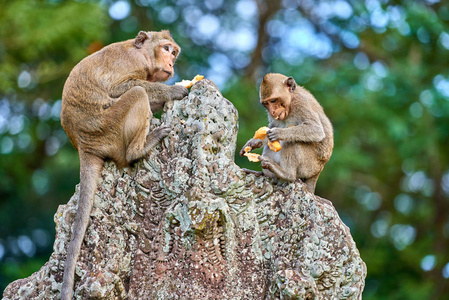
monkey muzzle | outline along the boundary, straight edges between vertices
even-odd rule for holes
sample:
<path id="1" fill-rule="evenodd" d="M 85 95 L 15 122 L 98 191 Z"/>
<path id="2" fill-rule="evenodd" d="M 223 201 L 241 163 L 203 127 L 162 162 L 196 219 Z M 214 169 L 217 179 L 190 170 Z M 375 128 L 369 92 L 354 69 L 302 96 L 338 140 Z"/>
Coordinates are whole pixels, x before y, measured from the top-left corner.
<path id="1" fill-rule="evenodd" d="M 275 116 L 272 116 L 277 120 L 281 120 L 281 121 L 285 119 L 287 117 L 287 113 L 284 111 L 281 112 Z"/>

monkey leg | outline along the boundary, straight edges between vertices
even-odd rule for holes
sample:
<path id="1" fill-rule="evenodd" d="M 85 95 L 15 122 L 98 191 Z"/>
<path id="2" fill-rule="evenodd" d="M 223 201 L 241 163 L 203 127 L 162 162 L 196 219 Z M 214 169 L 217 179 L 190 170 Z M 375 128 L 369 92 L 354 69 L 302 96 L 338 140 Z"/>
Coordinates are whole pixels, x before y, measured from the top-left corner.
<path id="1" fill-rule="evenodd" d="M 149 129 L 149 120 L 152 116 L 152 114 L 145 89 L 139 86 L 136 86 L 131 89 L 121 96 L 119 101 L 114 105 L 119 107 L 116 107 L 116 111 L 120 111 L 123 115 L 122 128 L 123 139 L 125 146 L 124 156 L 126 163 L 130 163 L 146 155 L 148 151 L 145 149 L 146 139 Z M 122 158 L 119 160 L 123 160 L 123 156 Z"/>
<path id="2" fill-rule="evenodd" d="M 316 182 L 317 182 L 319 176 L 319 172 L 318 174 L 314 176 L 309 178 L 303 179 L 303 181 L 306 185 L 309 190 L 313 193 L 315 193 Z"/>
<path id="3" fill-rule="evenodd" d="M 316 183 L 320 174 L 323 169 L 324 164 L 320 160 L 312 158 L 316 155 L 315 151 L 310 152 L 303 151 L 304 156 L 300 157 L 298 166 L 297 171 L 297 178 L 300 178 L 306 185 L 309 190 L 314 194 Z M 308 149 L 302 148 L 304 150 Z"/>

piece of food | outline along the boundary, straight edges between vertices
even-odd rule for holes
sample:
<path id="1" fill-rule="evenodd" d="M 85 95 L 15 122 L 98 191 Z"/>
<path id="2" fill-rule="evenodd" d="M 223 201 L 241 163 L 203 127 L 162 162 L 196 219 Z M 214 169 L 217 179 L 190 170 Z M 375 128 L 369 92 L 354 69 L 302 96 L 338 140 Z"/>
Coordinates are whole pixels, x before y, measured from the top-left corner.
<path id="1" fill-rule="evenodd" d="M 269 128 L 265 126 L 260 128 L 255 132 L 254 138 L 257 139 L 265 139 L 267 134 L 267 132 L 269 129 Z M 275 141 L 273 142 L 269 141 L 268 144 L 268 146 L 272 151 L 277 152 L 280 150 L 281 150 L 281 145 L 279 141 Z"/>
<path id="2" fill-rule="evenodd" d="M 180 82 L 174 83 L 177 85 L 181 85 L 187 88 L 189 88 L 194 84 L 199 81 L 203 79 L 205 77 L 202 75 L 197 75 L 191 80 L 183 80 Z"/>
<path id="3" fill-rule="evenodd" d="M 262 127 L 258 129 L 255 133 L 253 138 L 258 139 L 263 139 L 261 140 L 265 139 L 267 131 L 269 130 L 269 128 L 265 126 L 266 127 Z"/>
<path id="4" fill-rule="evenodd" d="M 203 75 L 199 75 L 199 74 L 195 76 L 193 80 L 195 84 L 198 80 L 199 81 L 201 80 L 205 77 Z"/>
<path id="5" fill-rule="evenodd" d="M 278 141 L 271 142 L 269 141 L 267 145 L 268 145 L 268 146 L 272 151 L 277 152 L 282 149 L 280 142 Z"/>
<path id="6" fill-rule="evenodd" d="M 260 161 L 259 157 L 260 155 L 256 153 L 244 153 L 244 157 L 245 156 L 247 157 L 249 161 L 254 162 L 258 162 Z"/>
<path id="7" fill-rule="evenodd" d="M 252 150 L 251 147 L 247 146 L 244 150 L 245 151 L 244 156 L 246 156 L 250 162 L 258 162 L 260 161 L 259 156 L 260 158 L 260 155 L 255 153 L 250 153 L 248 152 Z M 267 127 L 261 127 L 255 132 L 254 137 L 256 139 L 262 139 L 262 140 L 266 138 L 267 132 L 270 129 Z M 268 146 L 272 151 L 277 152 L 281 149 L 281 145 L 279 141 L 273 141 L 275 142 L 268 141 Z"/>
<path id="8" fill-rule="evenodd" d="M 179 85 L 183 86 L 187 88 L 189 88 L 193 85 L 192 81 L 188 80 L 183 80 L 180 82 L 175 83 L 175 85 Z"/>

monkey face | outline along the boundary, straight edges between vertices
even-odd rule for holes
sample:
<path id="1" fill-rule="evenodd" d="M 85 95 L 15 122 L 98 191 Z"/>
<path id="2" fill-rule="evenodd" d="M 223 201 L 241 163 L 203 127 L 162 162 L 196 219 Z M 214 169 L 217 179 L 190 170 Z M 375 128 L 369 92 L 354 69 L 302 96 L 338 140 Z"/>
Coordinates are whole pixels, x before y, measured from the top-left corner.
<path id="1" fill-rule="evenodd" d="M 166 81 L 174 75 L 174 64 L 181 50 L 181 49 L 171 37 L 169 31 L 164 30 L 160 32 L 148 32 L 140 31 L 133 44 L 137 49 L 141 49 L 149 64 L 149 68 L 147 80 L 151 82 Z"/>
<path id="2" fill-rule="evenodd" d="M 260 101 L 262 105 L 266 108 L 270 116 L 275 119 L 282 121 L 289 117 L 292 95 L 295 90 L 296 84 L 293 78 L 281 74 L 271 73 L 265 75 L 261 84 L 260 89 Z"/>
<path id="3" fill-rule="evenodd" d="M 156 69 L 150 81 L 166 81 L 174 75 L 174 65 L 176 60 L 179 53 L 179 47 L 174 43 L 168 40 L 163 40 L 155 49 L 154 55 L 156 62 Z"/>
<path id="4" fill-rule="evenodd" d="M 271 98 L 265 99 L 261 102 L 262 104 L 271 116 L 275 119 L 283 121 L 284 120 L 288 117 L 290 110 L 290 99 L 287 97 L 274 97 L 276 98 Z"/>

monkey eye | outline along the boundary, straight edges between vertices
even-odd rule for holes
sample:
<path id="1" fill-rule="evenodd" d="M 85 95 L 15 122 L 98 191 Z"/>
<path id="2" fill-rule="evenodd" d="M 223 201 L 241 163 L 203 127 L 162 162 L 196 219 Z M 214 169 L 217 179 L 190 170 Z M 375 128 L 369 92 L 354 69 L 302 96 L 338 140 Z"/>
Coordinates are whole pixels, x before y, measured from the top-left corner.
<path id="1" fill-rule="evenodd" d="M 166 45 L 163 47 L 165 51 L 169 51 L 169 47 L 170 46 Z"/>
<path id="2" fill-rule="evenodd" d="M 176 53 L 177 54 L 175 50 L 174 52 L 173 50 L 172 55 L 176 57 Z"/>

